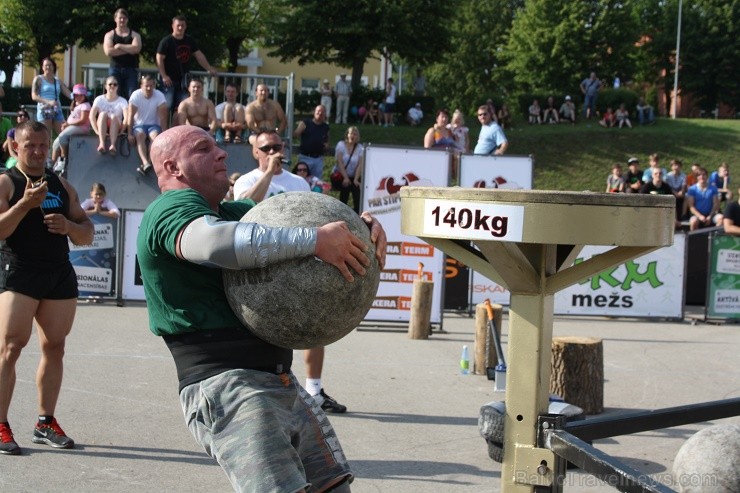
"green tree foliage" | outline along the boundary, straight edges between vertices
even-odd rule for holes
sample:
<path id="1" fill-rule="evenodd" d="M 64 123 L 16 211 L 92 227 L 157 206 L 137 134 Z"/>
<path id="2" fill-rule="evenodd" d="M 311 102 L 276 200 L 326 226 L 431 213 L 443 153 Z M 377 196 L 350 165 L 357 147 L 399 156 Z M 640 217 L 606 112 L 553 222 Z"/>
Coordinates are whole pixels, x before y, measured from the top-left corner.
<path id="1" fill-rule="evenodd" d="M 447 27 L 451 16 L 452 3 L 433 0 L 365 0 L 360 2 L 344 0 L 306 0 L 299 2 L 280 0 L 275 2 L 283 15 L 274 17 L 267 31 L 266 44 L 276 49 L 270 54 L 278 56 L 283 62 L 296 59 L 300 65 L 315 62 L 325 62 L 352 69 L 352 82 L 355 87 L 359 87 L 365 61 L 381 53 L 396 55 L 412 64 L 425 64 L 438 58 L 449 47 L 449 35 Z"/>
<path id="2" fill-rule="evenodd" d="M 695 0 L 684 2 L 682 34 L 679 62 L 679 80 L 680 90 L 691 93 L 698 97 L 702 108 L 706 110 L 713 110 L 716 104 L 723 102 L 736 107 L 740 106 L 740 91 L 738 91 L 738 79 L 740 75 L 740 33 L 738 29 L 740 21 L 740 0 Z"/>
<path id="3" fill-rule="evenodd" d="M 740 53 L 740 38 L 737 33 L 740 20 L 740 0 L 696 0 L 683 2 L 680 51 L 679 90 L 689 92 L 698 97 L 703 110 L 712 110 L 718 102 L 723 102 L 736 107 L 740 106 L 740 94 L 737 88 Z M 638 0 L 637 13 L 642 22 L 643 29 L 635 62 L 637 77 L 646 87 L 655 86 L 670 104 L 674 81 L 679 0 L 666 0 L 658 3 L 653 0 Z"/>
<path id="4" fill-rule="evenodd" d="M 438 61 L 427 70 L 431 91 L 435 97 L 438 106 L 446 105 L 451 108 L 459 108 L 468 114 L 474 112 L 475 108 L 489 97 L 500 100 L 507 92 L 508 81 L 501 70 L 501 48 L 505 41 L 515 13 L 523 2 L 519 0 L 491 0 L 487 2 L 480 2 L 476 0 L 466 0 L 457 5 L 455 14 L 451 22 L 451 37 L 450 50 L 439 57 Z"/>
<path id="5" fill-rule="evenodd" d="M 0 24 L 0 70 L 5 76 L 4 86 L 10 87 L 12 76 L 16 67 L 20 62 L 25 48 L 23 42 L 19 42 L 9 35 L 4 26 Z"/>
<path id="6" fill-rule="evenodd" d="M 212 3 L 202 0 L 179 1 L 174 9 L 162 8 L 160 4 L 150 1 L 133 0 L 128 2 L 127 10 L 130 16 L 129 25 L 142 36 L 142 56 L 150 62 L 154 61 L 157 47 L 160 40 L 171 32 L 171 19 L 178 14 L 185 14 L 188 20 L 188 28 L 187 33 L 196 38 L 201 49 L 212 64 L 218 66 L 225 66 L 227 71 L 236 72 L 238 58 L 247 54 L 255 40 L 261 39 L 264 33 L 264 19 L 277 15 L 273 2 L 266 0 L 233 0 L 224 4 L 222 9 L 212 9 Z M 114 27 L 113 14 L 120 4 L 117 0 L 99 0 L 92 4 L 77 8 L 75 14 L 90 28 L 80 33 L 80 47 L 93 48 L 101 42 L 105 33 Z"/>
<path id="7" fill-rule="evenodd" d="M 281 15 L 274 1 L 270 0 L 235 0 L 224 5 L 230 12 L 223 16 L 221 28 L 225 37 L 224 43 L 227 50 L 225 63 L 229 72 L 236 72 L 238 58 L 246 56 L 251 49 L 256 46 L 256 42 L 264 38 L 268 21 Z"/>
<path id="8" fill-rule="evenodd" d="M 39 67 L 42 59 L 56 53 L 62 53 L 68 45 L 73 45 L 78 38 L 81 26 L 72 22 L 74 3 L 66 0 L 3 0 L 0 4 L 0 23 L 6 31 L 9 43 L 23 43 L 24 54 L 32 60 L 36 60 Z"/>
<path id="9" fill-rule="evenodd" d="M 506 68 L 511 74 L 519 90 L 533 92 L 538 91 L 553 92 L 558 94 L 572 92 L 578 88 L 580 81 L 593 71 L 600 77 L 610 81 L 617 75 L 624 82 L 632 77 L 632 64 L 640 27 L 631 0 L 527 0 L 523 9 L 515 17 L 504 53 Z"/>
<path id="10" fill-rule="evenodd" d="M 646 88 L 655 87 L 657 92 L 663 94 L 666 101 L 671 101 L 671 93 L 673 89 L 678 8 L 678 0 L 667 0 L 659 3 L 652 0 L 637 0 L 636 5 L 636 13 L 640 20 L 642 30 L 637 43 L 638 48 L 634 58 L 635 80 L 639 85 Z"/>
<path id="11" fill-rule="evenodd" d="M 155 60 L 156 50 L 160 40 L 172 32 L 172 18 L 180 13 L 187 18 L 187 33 L 196 39 L 201 50 L 212 64 L 217 65 L 226 58 L 224 46 L 226 33 L 222 26 L 224 22 L 224 11 L 213 7 L 213 3 L 202 0 L 181 0 L 172 5 L 140 0 L 130 0 L 126 9 L 129 14 L 129 26 L 142 36 L 142 57 L 151 63 Z M 101 44 L 105 33 L 114 27 L 113 14 L 121 3 L 115 0 L 98 0 L 93 4 L 86 4 L 75 9 L 76 22 L 88 28 L 78 30 L 79 45 L 88 49 Z"/>

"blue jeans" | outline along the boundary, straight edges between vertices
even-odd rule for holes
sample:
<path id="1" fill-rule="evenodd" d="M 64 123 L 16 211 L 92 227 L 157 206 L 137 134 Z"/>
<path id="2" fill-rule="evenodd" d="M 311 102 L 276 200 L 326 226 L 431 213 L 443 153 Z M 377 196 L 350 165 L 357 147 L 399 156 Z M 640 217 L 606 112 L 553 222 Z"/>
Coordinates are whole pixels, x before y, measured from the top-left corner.
<path id="1" fill-rule="evenodd" d="M 170 113 L 175 113 L 180 103 L 189 96 L 188 90 L 182 88 L 182 81 L 172 80 L 172 84 L 170 87 L 166 87 L 162 84 L 158 84 L 160 91 L 165 95 L 166 103 Z"/>
<path id="2" fill-rule="evenodd" d="M 138 68 L 134 67 L 109 67 L 109 76 L 114 76 L 117 80 L 119 84 L 119 89 L 118 94 L 122 97 L 129 99 L 133 91 L 139 88 L 138 73 Z"/>
<path id="3" fill-rule="evenodd" d="M 597 94 L 590 95 L 586 94 L 584 100 L 584 106 L 583 111 L 584 115 L 595 116 L 597 96 Z M 591 109 L 589 114 L 588 109 Z"/>
<path id="4" fill-rule="evenodd" d="M 309 169 L 309 174 L 323 180 L 324 156 L 315 157 L 311 157 L 303 154 L 299 154 L 297 162 L 304 162 L 308 165 Z"/>
<path id="5" fill-rule="evenodd" d="M 654 112 L 652 106 L 647 106 L 640 109 L 639 107 L 636 111 L 638 116 L 639 123 L 642 125 L 646 123 L 650 123 L 654 121 Z"/>

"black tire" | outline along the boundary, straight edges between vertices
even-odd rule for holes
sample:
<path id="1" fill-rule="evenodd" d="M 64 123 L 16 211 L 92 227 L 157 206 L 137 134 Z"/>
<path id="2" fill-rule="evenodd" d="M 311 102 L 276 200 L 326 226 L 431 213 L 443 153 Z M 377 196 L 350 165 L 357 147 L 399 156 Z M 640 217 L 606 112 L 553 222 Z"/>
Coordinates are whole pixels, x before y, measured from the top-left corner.
<path id="1" fill-rule="evenodd" d="M 488 450 L 488 454 L 490 458 L 496 462 L 501 463 L 503 462 L 504 451 L 503 450 L 503 444 L 490 441 L 487 441 Z"/>
<path id="2" fill-rule="evenodd" d="M 504 437 L 504 415 L 500 410 L 488 405 L 484 405 L 481 409 L 478 422 L 479 432 L 484 439 L 497 443 L 503 443 Z"/>

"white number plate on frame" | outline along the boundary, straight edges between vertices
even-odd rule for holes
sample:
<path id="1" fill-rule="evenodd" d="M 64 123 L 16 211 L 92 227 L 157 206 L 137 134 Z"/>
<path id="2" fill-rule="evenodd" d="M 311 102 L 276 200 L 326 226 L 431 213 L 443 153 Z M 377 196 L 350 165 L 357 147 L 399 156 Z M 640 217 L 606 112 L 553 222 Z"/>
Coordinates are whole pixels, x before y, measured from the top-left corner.
<path id="1" fill-rule="evenodd" d="M 520 242 L 522 238 L 524 215 L 524 206 L 502 205 L 490 203 L 481 203 L 430 199 L 425 201 L 424 222 L 423 231 L 425 235 L 464 239 L 473 239 L 496 240 L 515 242 Z"/>

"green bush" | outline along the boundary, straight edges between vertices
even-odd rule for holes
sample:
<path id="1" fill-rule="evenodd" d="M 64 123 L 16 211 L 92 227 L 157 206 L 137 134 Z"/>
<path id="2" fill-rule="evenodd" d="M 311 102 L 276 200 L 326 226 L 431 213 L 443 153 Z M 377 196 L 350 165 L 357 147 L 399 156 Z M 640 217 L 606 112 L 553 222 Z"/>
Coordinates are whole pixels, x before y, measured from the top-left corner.
<path id="1" fill-rule="evenodd" d="M 320 104 L 321 94 L 317 91 L 306 93 L 302 93 L 299 91 L 295 91 L 294 96 L 294 112 L 300 114 L 312 114 L 316 106 Z"/>
<path id="2" fill-rule="evenodd" d="M 350 98 L 350 107 L 355 107 L 359 108 L 367 102 L 371 97 L 375 102 L 379 103 L 383 102 L 385 98 L 385 91 L 382 89 L 376 89 L 365 86 L 362 86 L 353 92 Z"/>
<path id="3" fill-rule="evenodd" d="M 627 109 L 633 117 L 635 115 L 636 107 L 639 97 L 638 93 L 630 89 L 620 88 L 618 89 L 603 89 L 599 94 L 596 107 L 598 111 L 602 113 L 610 106 L 614 112 L 618 108 L 620 104 L 624 103 Z"/>

